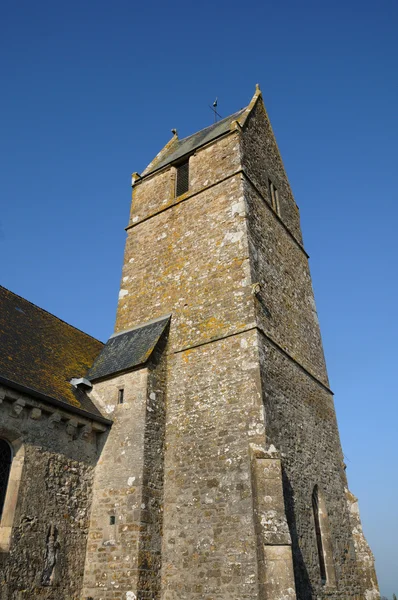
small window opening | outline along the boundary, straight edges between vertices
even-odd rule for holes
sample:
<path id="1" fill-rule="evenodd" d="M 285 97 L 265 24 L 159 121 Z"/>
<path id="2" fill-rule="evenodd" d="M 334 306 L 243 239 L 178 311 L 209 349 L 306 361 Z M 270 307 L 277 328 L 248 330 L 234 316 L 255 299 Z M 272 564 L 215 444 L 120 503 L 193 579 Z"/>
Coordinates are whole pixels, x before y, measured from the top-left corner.
<path id="1" fill-rule="evenodd" d="M 317 543 L 318 555 L 320 572 L 322 584 L 326 584 L 327 580 L 327 577 L 325 561 L 321 527 L 320 518 L 319 496 L 317 484 L 314 488 L 312 496 L 312 502 L 314 518 L 315 526 L 316 539 Z"/>
<path id="2" fill-rule="evenodd" d="M 189 159 L 184 162 L 179 164 L 176 168 L 176 195 L 177 197 L 187 192 L 189 188 Z"/>
<path id="3" fill-rule="evenodd" d="M 7 488 L 10 471 L 12 460 L 12 453 L 10 445 L 4 440 L 0 438 L 0 520 L 3 511 Z"/>
<path id="4" fill-rule="evenodd" d="M 115 525 L 116 521 L 116 517 L 113 515 L 111 515 L 110 518 L 110 525 Z"/>
<path id="5" fill-rule="evenodd" d="M 270 192 L 272 206 L 279 216 L 280 216 L 280 211 L 279 196 L 277 188 L 275 186 L 271 180 L 268 180 Z"/>
<path id="6" fill-rule="evenodd" d="M 123 404 L 124 402 L 124 389 L 119 389 L 118 392 L 118 404 Z"/>

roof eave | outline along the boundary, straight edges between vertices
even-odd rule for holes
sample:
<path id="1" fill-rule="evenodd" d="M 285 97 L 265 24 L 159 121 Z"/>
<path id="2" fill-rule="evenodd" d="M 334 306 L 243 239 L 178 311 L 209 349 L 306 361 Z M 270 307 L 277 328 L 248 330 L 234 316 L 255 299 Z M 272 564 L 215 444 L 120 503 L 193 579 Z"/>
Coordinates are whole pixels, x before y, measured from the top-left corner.
<path id="1" fill-rule="evenodd" d="M 28 395 L 69 412 L 79 415 L 106 425 L 112 426 L 112 421 L 94 413 L 89 412 L 74 406 L 66 402 L 61 401 L 46 395 L 32 388 L 22 385 L 7 378 L 0 376 L 0 383 L 11 388 Z"/>

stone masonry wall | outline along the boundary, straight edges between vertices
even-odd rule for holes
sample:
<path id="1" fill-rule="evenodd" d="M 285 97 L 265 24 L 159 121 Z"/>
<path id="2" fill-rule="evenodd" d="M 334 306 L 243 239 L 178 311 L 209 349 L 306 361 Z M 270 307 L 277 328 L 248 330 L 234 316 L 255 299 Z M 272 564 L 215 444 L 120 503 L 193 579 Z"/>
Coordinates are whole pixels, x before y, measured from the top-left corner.
<path id="1" fill-rule="evenodd" d="M 255 331 L 252 329 L 255 315 L 249 268 L 245 210 L 241 172 L 212 185 L 224 173 L 234 173 L 239 155 L 236 134 L 232 135 L 196 153 L 190 161 L 190 181 L 198 190 L 192 189 L 180 199 L 169 199 L 173 206 L 129 229 L 116 329 L 120 331 L 151 318 L 172 312 L 167 358 L 166 439 L 161 598 L 166 600 L 186 598 L 258 598 L 257 539 L 254 527 L 250 448 L 250 442 L 264 445 L 265 440 Z M 144 195 L 144 180 L 134 192 L 132 214 L 140 212 L 138 191 Z M 233 142 L 234 155 L 228 154 L 225 146 Z M 155 199 L 141 197 L 144 206 Z M 166 174 L 157 174 L 164 181 Z"/>
<path id="2" fill-rule="evenodd" d="M 15 487 L 15 480 L 8 484 L 14 486 L 12 496 L 7 498 L 2 518 L 2 524 L 11 517 L 9 524 L 12 528 L 9 550 L 5 537 L 2 537 L 0 560 L 0 600 L 31 600 L 35 598 L 43 600 L 80 600 L 91 496 L 93 471 L 97 458 L 97 436 L 89 419 L 74 416 L 15 391 L 7 388 L 0 390 L 0 436 L 18 448 L 18 469 L 20 480 Z M 1 527 L 2 532 L 7 534 L 7 527 Z"/>
<path id="3" fill-rule="evenodd" d="M 258 324 L 265 333 L 304 367 L 328 387 L 328 380 L 310 274 L 307 257 L 287 233 L 274 213 L 249 183 L 245 181 L 245 196 L 247 203 L 249 239 L 253 280 L 259 283 L 261 287 L 256 296 L 256 311 Z"/>
<path id="4" fill-rule="evenodd" d="M 362 598 L 348 512 L 345 499 L 346 480 L 334 409 L 333 397 L 328 391 L 306 374 L 297 364 L 269 342 L 259 332 L 267 437 L 281 452 L 284 470 L 284 490 L 287 516 L 292 538 L 297 595 L 299 600 L 309 600 L 315 598 Z M 321 585 L 320 572 L 311 499 L 315 484 L 319 486 L 325 500 L 331 533 L 334 563 L 338 585 L 338 590 Z"/>
<path id="5" fill-rule="evenodd" d="M 161 556 L 160 549 L 162 530 L 164 414 L 165 379 L 160 350 L 148 366 L 95 384 L 92 393 L 93 398 L 114 421 L 105 445 L 96 471 L 85 570 L 83 597 L 95 600 L 121 599 L 155 600 L 159 597 Z M 118 391 L 124 389 L 124 400 L 122 404 L 118 404 Z"/>
<path id="6" fill-rule="evenodd" d="M 254 304 L 251 292 L 244 202 L 241 175 L 236 175 L 212 187 L 129 229 L 126 245 L 125 260 L 116 326 L 116 331 L 121 331 L 152 318 L 173 313 L 169 344 L 171 351 L 192 346 L 242 330 L 254 322 Z"/>
<path id="7" fill-rule="evenodd" d="M 272 205 L 269 186 L 269 178 L 279 191 L 280 216 L 282 221 L 299 243 L 302 243 L 299 210 L 295 202 L 274 135 L 261 96 L 257 101 L 246 122 L 241 140 L 242 148 L 242 167 L 261 195 L 268 203 Z"/>
<path id="8" fill-rule="evenodd" d="M 102 450 L 95 475 L 92 506 L 88 539 L 83 591 L 82 597 L 96 600 L 112 598 L 125 598 L 127 591 L 136 594 L 138 581 L 138 554 L 141 525 L 144 432 L 147 397 L 147 382 L 148 372 L 145 368 L 134 372 L 97 383 L 93 386 L 92 399 L 114 420 L 111 431 Z M 118 389 L 124 389 L 124 404 L 118 404 Z"/>
<path id="9" fill-rule="evenodd" d="M 136 224 L 182 201 L 186 198 L 230 176 L 240 169 L 240 157 L 239 138 L 236 133 L 219 139 L 216 143 L 212 143 L 198 150 L 189 160 L 189 191 L 185 194 L 176 198 L 175 193 L 175 168 L 170 166 L 144 179 L 134 186 L 129 225 Z M 207 168 L 211 164 L 211 169 Z"/>
<path id="10" fill-rule="evenodd" d="M 260 97 L 250 116 L 242 137 L 243 164 L 249 176 L 245 182 L 252 278 L 261 285 L 256 294 L 256 315 L 260 331 L 261 365 L 266 421 L 267 438 L 282 454 L 284 473 L 284 491 L 293 544 L 297 597 L 303 599 L 318 597 L 338 598 L 361 597 L 360 578 L 356 561 L 348 512 L 344 498 L 346 481 L 332 395 L 328 388 L 328 380 L 307 257 L 297 240 L 301 241 L 298 214 L 264 108 Z M 324 587 L 321 583 L 311 499 L 315 484 L 319 487 L 327 508 L 328 531 L 332 539 L 324 540 L 324 545 L 332 548 L 339 590 L 334 589 L 331 581 Z M 269 200 L 268 176 L 279 189 L 280 216 L 277 215 Z"/>
<path id="11" fill-rule="evenodd" d="M 250 443 L 264 445 L 265 436 L 258 364 L 257 336 L 255 330 L 247 332 L 169 356 L 166 432 L 163 559 L 162 574 L 162 600 L 226 599 L 255 600 L 258 596 L 257 541 L 254 524 L 251 470 Z"/>

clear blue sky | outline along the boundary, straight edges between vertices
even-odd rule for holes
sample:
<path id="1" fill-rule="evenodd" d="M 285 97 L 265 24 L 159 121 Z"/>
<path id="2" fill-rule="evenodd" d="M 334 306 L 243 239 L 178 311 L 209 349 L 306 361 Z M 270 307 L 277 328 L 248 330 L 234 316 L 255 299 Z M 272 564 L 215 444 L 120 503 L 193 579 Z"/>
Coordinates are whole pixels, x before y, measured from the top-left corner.
<path id="1" fill-rule="evenodd" d="M 329 373 L 335 399 L 351 490 L 358 495 L 365 532 L 376 556 L 382 594 L 398 593 L 397 442 L 397 229 L 398 211 L 397 184 L 398 105 L 397 62 L 398 5 L 396 0 L 314 2 L 290 0 L 283 2 L 189 1 L 148 2 L 89 0 L 64 2 L 3 0 L 0 7 L 1 114 L 0 157 L 1 171 L 0 266 L 1 284 L 104 341 L 112 334 L 130 201 L 130 174 L 142 170 L 169 138 L 172 126 L 183 137 L 213 122 L 209 106 L 217 95 L 223 117 L 247 105 L 259 81 L 301 214 L 305 245 L 309 254 Z"/>

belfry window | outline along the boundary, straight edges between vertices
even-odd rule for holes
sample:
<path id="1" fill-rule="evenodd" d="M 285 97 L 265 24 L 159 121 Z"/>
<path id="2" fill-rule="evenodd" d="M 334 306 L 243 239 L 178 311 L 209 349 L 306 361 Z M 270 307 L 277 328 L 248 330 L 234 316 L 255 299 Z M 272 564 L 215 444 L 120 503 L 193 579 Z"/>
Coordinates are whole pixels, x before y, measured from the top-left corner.
<path id="1" fill-rule="evenodd" d="M 8 482 L 12 460 L 12 453 L 10 445 L 4 440 L 0 438 L 0 519 L 2 514 L 5 500 Z"/>
<path id="2" fill-rule="evenodd" d="M 187 192 L 189 188 L 189 158 L 187 160 L 181 163 L 176 166 L 176 197 L 177 197 Z"/>
<path id="3" fill-rule="evenodd" d="M 318 487 L 319 486 L 315 485 L 312 495 L 312 503 L 314 519 L 316 539 L 321 580 L 324 585 L 327 581 L 327 575 L 326 570 L 324 550 L 322 537 L 321 520 L 321 512 L 319 502 L 319 496 Z"/>

